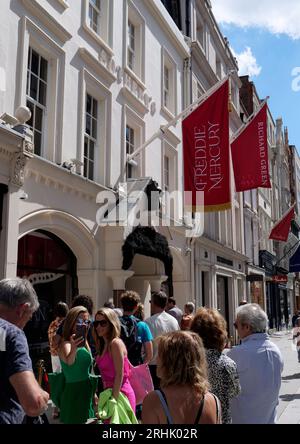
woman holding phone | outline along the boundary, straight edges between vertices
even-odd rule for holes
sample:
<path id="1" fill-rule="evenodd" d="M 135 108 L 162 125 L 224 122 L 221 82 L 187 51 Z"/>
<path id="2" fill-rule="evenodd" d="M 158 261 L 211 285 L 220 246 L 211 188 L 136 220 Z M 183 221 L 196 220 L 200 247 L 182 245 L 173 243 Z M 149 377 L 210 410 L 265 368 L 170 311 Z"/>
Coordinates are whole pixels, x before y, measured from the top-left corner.
<path id="1" fill-rule="evenodd" d="M 95 417 L 93 405 L 97 380 L 89 374 L 92 364 L 92 355 L 87 340 L 87 336 L 90 323 L 89 318 L 89 314 L 86 308 L 82 306 L 78 306 L 71 309 L 65 319 L 62 336 L 62 341 L 58 352 L 66 382 L 64 389 L 61 396 L 60 415 L 61 422 L 67 424 L 77 424 L 84 423 L 90 418 Z"/>

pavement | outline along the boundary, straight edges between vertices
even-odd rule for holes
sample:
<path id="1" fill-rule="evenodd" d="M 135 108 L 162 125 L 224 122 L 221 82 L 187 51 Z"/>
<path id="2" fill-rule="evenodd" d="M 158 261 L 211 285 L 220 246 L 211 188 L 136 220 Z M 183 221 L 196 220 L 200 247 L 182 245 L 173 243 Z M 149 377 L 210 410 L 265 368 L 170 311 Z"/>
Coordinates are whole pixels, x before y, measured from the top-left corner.
<path id="1" fill-rule="evenodd" d="M 277 414 L 278 424 L 300 424 L 300 363 L 298 363 L 298 359 L 297 352 L 292 340 L 292 332 L 288 330 L 284 331 L 270 333 L 271 340 L 280 348 L 284 361 L 284 369 L 282 375 L 282 382 L 279 397 L 279 402 Z M 53 407 L 52 402 L 49 400 L 49 407 L 47 412 L 47 416 L 51 424 L 60 424 L 59 419 L 52 419 Z"/>
<path id="2" fill-rule="evenodd" d="M 284 361 L 284 367 L 282 375 L 282 382 L 279 397 L 279 402 L 277 414 L 278 424 L 300 424 L 300 363 L 298 363 L 298 359 L 297 352 L 292 340 L 292 332 L 290 331 L 274 332 L 271 336 L 271 340 L 280 348 Z"/>

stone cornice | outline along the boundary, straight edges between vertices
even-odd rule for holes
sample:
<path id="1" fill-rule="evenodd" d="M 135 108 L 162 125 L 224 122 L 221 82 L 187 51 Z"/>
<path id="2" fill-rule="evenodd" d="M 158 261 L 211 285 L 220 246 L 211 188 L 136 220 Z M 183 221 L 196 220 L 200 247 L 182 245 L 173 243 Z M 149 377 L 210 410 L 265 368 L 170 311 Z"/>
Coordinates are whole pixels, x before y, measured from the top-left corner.
<path id="1" fill-rule="evenodd" d="M 112 56 L 103 49 L 101 51 L 99 55 L 99 60 L 89 51 L 86 48 L 82 47 L 78 51 L 79 55 L 89 68 L 90 67 L 97 75 L 105 78 L 110 84 L 117 80 L 117 68 L 113 59 Z"/>
<path id="2" fill-rule="evenodd" d="M 35 155 L 26 165 L 25 178 L 30 178 L 36 182 L 50 188 L 52 188 L 60 192 L 71 194 L 93 202 L 96 204 L 96 197 L 99 192 L 107 190 L 114 192 L 112 189 L 109 189 L 103 185 L 91 181 L 67 169 L 57 165 L 42 158 Z"/>
<path id="3" fill-rule="evenodd" d="M 31 12 L 34 16 L 40 20 L 47 29 L 47 30 L 51 32 L 58 37 L 60 41 L 64 43 L 72 38 L 72 36 L 53 16 L 49 14 L 49 12 L 41 6 L 37 0 L 22 0 L 23 3 L 27 10 Z M 59 1 L 60 4 L 67 3 Z"/>
<path id="4" fill-rule="evenodd" d="M 162 28 L 170 38 L 172 42 L 176 48 L 185 59 L 190 56 L 190 52 L 189 48 L 184 39 L 183 35 L 177 27 L 175 23 L 170 18 L 169 14 L 160 0 L 145 0 L 146 6 L 150 8 L 155 15 L 155 18 L 159 21 Z"/>

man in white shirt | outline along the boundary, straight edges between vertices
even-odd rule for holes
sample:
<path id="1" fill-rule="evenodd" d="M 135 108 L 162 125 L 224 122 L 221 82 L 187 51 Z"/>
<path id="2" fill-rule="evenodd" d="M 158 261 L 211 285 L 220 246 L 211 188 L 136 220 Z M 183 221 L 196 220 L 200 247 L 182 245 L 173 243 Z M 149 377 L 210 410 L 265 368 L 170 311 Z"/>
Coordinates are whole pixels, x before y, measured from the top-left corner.
<path id="1" fill-rule="evenodd" d="M 226 355 L 236 362 L 241 388 L 241 394 L 231 400 L 232 420 L 232 424 L 275 424 L 279 392 L 281 384 L 281 375 L 283 368 L 283 361 L 281 353 L 279 349 L 275 344 L 271 342 L 266 332 L 268 321 L 267 315 L 258 304 L 249 304 L 238 307 L 236 315 L 236 320 L 234 324 L 241 339 L 241 344 L 231 349 Z"/>
<path id="2" fill-rule="evenodd" d="M 153 292 L 151 295 L 151 316 L 145 320 L 151 331 L 154 341 L 153 346 L 153 359 L 149 362 L 149 366 L 155 390 L 159 387 L 159 380 L 156 375 L 157 346 L 155 342 L 155 339 L 159 336 L 165 333 L 175 331 L 180 329 L 179 325 L 176 319 L 172 316 L 166 313 L 165 308 L 168 300 L 167 295 L 162 291 L 157 292 Z"/>

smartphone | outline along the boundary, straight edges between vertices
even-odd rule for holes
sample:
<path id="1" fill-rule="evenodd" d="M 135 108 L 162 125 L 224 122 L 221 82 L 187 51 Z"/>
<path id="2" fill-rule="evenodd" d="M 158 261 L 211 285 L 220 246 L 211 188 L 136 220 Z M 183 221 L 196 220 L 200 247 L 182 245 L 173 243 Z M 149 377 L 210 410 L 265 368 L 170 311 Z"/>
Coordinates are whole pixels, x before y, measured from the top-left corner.
<path id="1" fill-rule="evenodd" d="M 85 341 L 86 333 L 87 329 L 85 324 L 76 324 L 75 337 L 75 339 L 82 338 L 82 342 L 77 346 L 81 346 L 84 345 Z"/>

